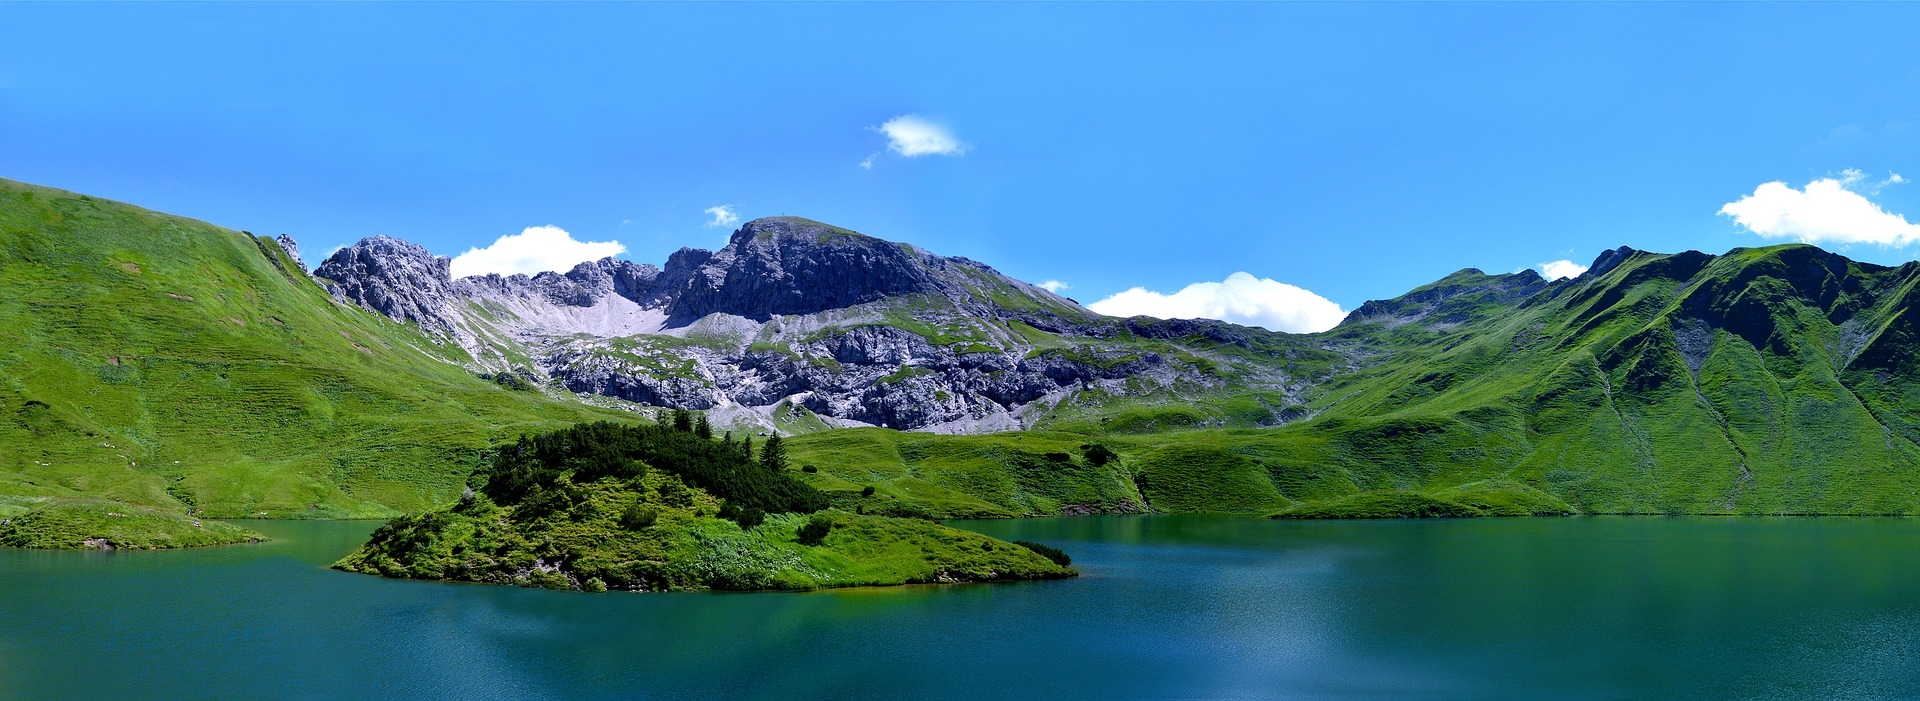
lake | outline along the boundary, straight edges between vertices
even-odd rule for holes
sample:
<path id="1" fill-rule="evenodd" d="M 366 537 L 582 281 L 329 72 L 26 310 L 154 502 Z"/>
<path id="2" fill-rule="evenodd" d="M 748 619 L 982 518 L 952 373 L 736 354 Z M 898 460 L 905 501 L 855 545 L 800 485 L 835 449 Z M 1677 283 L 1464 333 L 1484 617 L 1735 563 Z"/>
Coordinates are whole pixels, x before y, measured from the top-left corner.
<path id="1" fill-rule="evenodd" d="M 1223 517 L 1155 515 L 955 523 L 994 536 L 1042 541 L 1071 552 L 1082 578 L 1046 583 L 899 587 L 796 593 L 587 594 L 383 579 L 326 570 L 377 525 L 369 522 L 243 522 L 277 539 L 268 544 L 167 552 L 53 552 L 0 549 L 0 698 L 880 699 L 1123 698 L 1479 699 L 1494 698 L 1914 698 L 1920 686 L 1920 521 L 1898 519 L 1601 517 L 1369 522 L 1281 522 Z"/>

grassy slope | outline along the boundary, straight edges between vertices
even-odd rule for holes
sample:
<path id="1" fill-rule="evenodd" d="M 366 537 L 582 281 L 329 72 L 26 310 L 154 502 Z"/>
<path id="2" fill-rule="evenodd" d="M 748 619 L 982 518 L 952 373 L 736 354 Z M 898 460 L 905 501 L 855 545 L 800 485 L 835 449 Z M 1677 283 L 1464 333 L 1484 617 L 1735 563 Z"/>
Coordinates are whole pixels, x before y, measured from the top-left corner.
<path id="1" fill-rule="evenodd" d="M 77 499 L 107 499 L 184 515 L 190 506 L 209 516 L 336 517 L 382 516 L 444 503 L 456 497 L 480 449 L 523 432 L 612 414 L 482 382 L 444 359 L 459 356 L 458 348 L 436 346 L 411 328 L 333 301 L 269 241 L 207 224 L 75 194 L 0 180 L 0 333 L 10 341 L 0 360 L 0 518 Z"/>
<path id="2" fill-rule="evenodd" d="M 1309 401 L 1316 418 L 1272 430 L 1176 430 L 1150 434 L 1100 433 L 1097 423 L 1072 426 L 1082 432 L 1027 433 L 968 438 L 867 436 L 862 450 L 842 436 L 809 436 L 794 441 L 795 453 L 859 458 L 820 461 L 822 488 L 843 490 L 871 484 L 905 508 L 966 515 L 952 492 L 996 493 L 968 485 L 992 485 L 1001 495 L 987 500 L 1010 514 L 1053 513 L 1032 494 L 1086 481 L 1085 466 L 1016 481 L 1003 455 L 978 449 L 984 444 L 1041 453 L 1097 440 L 1122 454 L 1112 478 L 1135 481 L 1156 509 L 1187 511 L 1243 511 L 1291 508 L 1295 514 L 1365 515 L 1413 494 L 1492 513 L 1566 513 L 1920 514 L 1920 313 L 1913 310 L 1920 265 L 1886 268 L 1856 263 L 1805 245 L 1736 250 L 1725 256 L 1637 254 L 1606 274 L 1555 285 L 1524 301 L 1468 293 L 1440 301 L 1424 316 L 1352 322 L 1319 337 L 1327 345 L 1348 344 L 1372 364 L 1319 387 Z M 1514 281 L 1467 271 L 1430 286 L 1472 289 Z M 959 453 L 958 460 L 931 461 L 917 455 Z"/>

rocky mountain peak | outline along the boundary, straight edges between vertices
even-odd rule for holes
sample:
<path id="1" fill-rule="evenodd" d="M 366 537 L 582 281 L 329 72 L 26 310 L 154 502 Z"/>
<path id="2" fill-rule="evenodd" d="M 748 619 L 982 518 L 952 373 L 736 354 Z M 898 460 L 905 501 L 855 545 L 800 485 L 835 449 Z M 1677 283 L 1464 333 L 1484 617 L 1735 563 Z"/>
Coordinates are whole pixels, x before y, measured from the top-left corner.
<path id="1" fill-rule="evenodd" d="M 328 280 L 327 288 L 337 299 L 358 304 L 399 321 L 412 321 L 429 330 L 452 334 L 456 331 L 453 316 L 447 307 L 455 295 L 448 258 L 434 255 L 421 246 L 389 236 L 381 235 L 367 238 L 334 253 L 314 271 L 315 276 Z"/>
<path id="2" fill-rule="evenodd" d="M 300 257 L 298 245 L 294 238 L 286 234 L 280 234 L 274 240 L 276 244 L 282 248 L 293 261 L 297 265 L 303 270 L 306 269 L 304 261 Z"/>
<path id="3" fill-rule="evenodd" d="M 661 279 L 684 285 L 671 292 L 670 319 L 690 320 L 721 312 L 763 321 L 776 315 L 813 313 L 875 301 L 886 297 L 938 291 L 922 253 L 916 249 L 799 217 L 771 217 L 750 221 L 734 233 L 726 247 L 706 257 L 685 248 L 671 257 Z"/>

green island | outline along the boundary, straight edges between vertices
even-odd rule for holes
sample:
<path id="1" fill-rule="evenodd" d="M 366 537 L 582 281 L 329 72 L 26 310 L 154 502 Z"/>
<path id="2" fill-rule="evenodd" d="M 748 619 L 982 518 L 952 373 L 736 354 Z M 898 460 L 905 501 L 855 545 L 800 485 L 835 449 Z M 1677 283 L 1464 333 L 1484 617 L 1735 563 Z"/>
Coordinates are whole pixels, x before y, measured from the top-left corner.
<path id="1" fill-rule="evenodd" d="M 373 533 L 369 544 L 334 565 L 340 569 L 392 577 L 476 581 L 561 589 L 653 591 L 704 588 L 727 590 L 796 589 L 849 586 L 1054 579 L 1076 576 L 1060 552 L 1018 545 L 923 520 L 868 515 L 829 508 L 823 494 L 788 474 L 777 437 L 768 440 L 755 459 L 749 442 L 712 439 L 704 423 L 694 428 L 683 411 L 673 426 L 639 426 L 593 423 L 523 439 L 500 450 L 488 470 L 475 476 L 478 487 L 452 507 L 394 519 Z"/>

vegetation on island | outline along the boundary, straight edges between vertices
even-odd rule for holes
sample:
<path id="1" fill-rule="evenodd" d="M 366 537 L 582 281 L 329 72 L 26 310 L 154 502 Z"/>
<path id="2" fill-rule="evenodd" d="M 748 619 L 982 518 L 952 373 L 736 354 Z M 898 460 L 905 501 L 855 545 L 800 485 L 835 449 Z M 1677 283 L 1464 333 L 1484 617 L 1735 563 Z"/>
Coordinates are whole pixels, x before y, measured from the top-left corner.
<path id="1" fill-rule="evenodd" d="M 394 519 L 374 532 L 367 545 L 334 565 L 344 570 L 395 577 L 471 581 L 578 590 L 787 589 L 915 583 L 1047 579 L 1075 576 L 1075 571 L 1037 551 L 929 521 L 862 514 L 859 504 L 850 509 L 829 508 L 830 499 L 786 468 L 781 440 L 768 439 L 756 454 L 747 442 L 701 436 L 686 412 L 666 426 L 591 423 L 524 438 L 499 450 L 486 470 L 475 474 L 470 491 L 451 507 Z"/>

